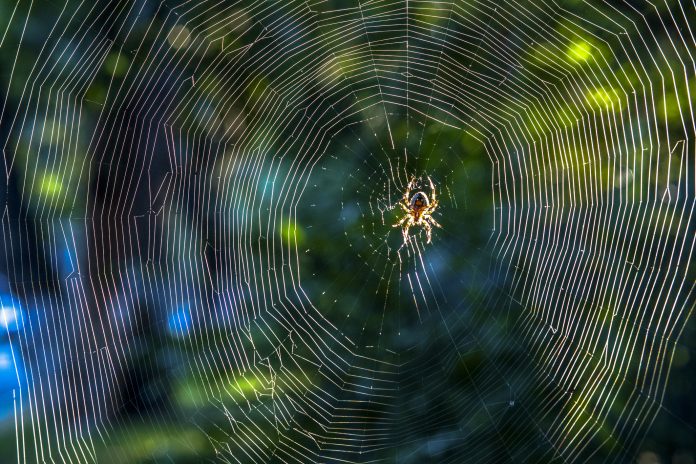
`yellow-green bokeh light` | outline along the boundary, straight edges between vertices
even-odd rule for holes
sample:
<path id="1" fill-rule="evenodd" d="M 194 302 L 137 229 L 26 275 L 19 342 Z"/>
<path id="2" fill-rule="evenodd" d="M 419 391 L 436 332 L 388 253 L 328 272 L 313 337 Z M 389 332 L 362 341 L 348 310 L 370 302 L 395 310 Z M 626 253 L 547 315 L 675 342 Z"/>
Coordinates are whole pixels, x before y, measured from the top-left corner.
<path id="1" fill-rule="evenodd" d="M 568 48 L 567 53 L 568 58 L 572 61 L 576 63 L 582 63 L 586 62 L 592 58 L 592 48 L 591 44 L 584 40 L 580 40 L 571 43 Z"/>
<path id="2" fill-rule="evenodd" d="M 304 236 L 302 231 L 294 221 L 290 220 L 285 220 L 280 230 L 280 234 L 283 241 L 288 245 L 294 245 L 296 241 L 299 246 L 303 242 Z"/>
<path id="3" fill-rule="evenodd" d="M 39 181 L 39 190 L 42 195 L 50 197 L 54 197 L 61 194 L 63 190 L 62 183 L 58 177 L 52 174 L 44 174 Z"/>
<path id="4" fill-rule="evenodd" d="M 620 101 L 618 92 L 612 88 L 599 87 L 588 92 L 586 96 L 586 99 L 589 105 L 596 108 L 609 109 L 613 107 L 616 109 L 620 109 Z"/>
<path id="5" fill-rule="evenodd" d="M 123 55 L 119 53 L 113 53 L 108 55 L 103 64 L 103 68 L 106 73 L 115 77 L 120 77 L 124 76 L 127 71 L 130 64 L 128 58 Z"/>

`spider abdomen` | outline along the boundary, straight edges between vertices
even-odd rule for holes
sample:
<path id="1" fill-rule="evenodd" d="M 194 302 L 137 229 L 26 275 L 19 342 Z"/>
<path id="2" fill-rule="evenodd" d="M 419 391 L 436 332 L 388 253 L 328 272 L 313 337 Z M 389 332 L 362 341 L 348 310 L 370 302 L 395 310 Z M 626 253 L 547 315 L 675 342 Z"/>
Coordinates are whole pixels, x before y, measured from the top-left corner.
<path id="1" fill-rule="evenodd" d="M 410 204 L 410 208 L 415 211 L 418 211 L 427 208 L 430 204 L 427 196 L 422 192 L 416 192 L 411 199 Z"/>

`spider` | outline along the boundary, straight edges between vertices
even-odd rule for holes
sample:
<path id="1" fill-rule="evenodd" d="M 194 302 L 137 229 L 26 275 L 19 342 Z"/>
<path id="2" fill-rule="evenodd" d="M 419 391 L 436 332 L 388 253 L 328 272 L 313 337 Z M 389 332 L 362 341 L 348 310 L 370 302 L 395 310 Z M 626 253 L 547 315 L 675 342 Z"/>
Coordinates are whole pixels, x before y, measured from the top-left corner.
<path id="1" fill-rule="evenodd" d="M 408 199 L 416 177 L 412 177 L 408 184 L 402 200 L 399 204 L 406 213 L 393 227 L 402 227 L 402 233 L 405 245 L 408 241 L 409 233 L 409 228 L 414 225 L 424 227 L 426 232 L 427 239 L 427 243 L 431 242 L 432 225 L 438 227 L 442 227 L 432 216 L 438 205 L 435 187 L 429 176 L 428 179 L 431 190 L 431 199 L 424 193 L 421 190 Z"/>

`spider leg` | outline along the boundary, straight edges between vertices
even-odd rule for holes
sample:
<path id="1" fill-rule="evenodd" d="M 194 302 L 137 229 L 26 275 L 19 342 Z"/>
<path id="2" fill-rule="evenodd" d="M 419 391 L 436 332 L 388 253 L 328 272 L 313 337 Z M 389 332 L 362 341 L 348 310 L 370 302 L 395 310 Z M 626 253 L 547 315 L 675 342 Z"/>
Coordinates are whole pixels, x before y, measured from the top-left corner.
<path id="1" fill-rule="evenodd" d="M 411 211 L 410 210 L 404 203 L 399 203 L 399 204 L 401 207 L 405 212 L 410 214 Z"/>
<path id="2" fill-rule="evenodd" d="M 437 207 L 439 203 L 436 199 L 435 201 L 431 202 L 429 206 L 427 206 L 423 213 L 424 217 L 433 213 Z"/>
<path id="3" fill-rule="evenodd" d="M 407 215 L 402 218 L 402 219 L 392 226 L 393 227 L 398 227 L 403 225 L 407 220 L 411 219 L 411 217 Z"/>
<path id="4" fill-rule="evenodd" d="M 426 219 L 422 224 L 425 229 L 427 238 L 427 243 L 431 243 L 432 228 L 430 224 Z"/>
<path id="5" fill-rule="evenodd" d="M 409 235 L 408 233 L 411 225 L 413 224 L 413 218 L 409 216 L 406 224 L 403 228 L 402 230 L 402 234 L 404 239 L 404 244 L 407 244 Z"/>
<path id="6" fill-rule="evenodd" d="M 407 187 L 404 193 L 404 195 L 403 200 L 406 205 L 409 205 L 410 201 L 410 193 L 415 177 L 412 177 L 407 185 Z"/>
<path id="7" fill-rule="evenodd" d="M 436 189 L 432 180 L 429 176 L 428 178 L 431 190 L 431 203 L 433 203 L 437 204 L 436 195 Z"/>
<path id="8" fill-rule="evenodd" d="M 427 219 L 435 226 L 439 228 L 442 228 L 442 225 L 437 222 L 432 216 L 428 215 Z"/>

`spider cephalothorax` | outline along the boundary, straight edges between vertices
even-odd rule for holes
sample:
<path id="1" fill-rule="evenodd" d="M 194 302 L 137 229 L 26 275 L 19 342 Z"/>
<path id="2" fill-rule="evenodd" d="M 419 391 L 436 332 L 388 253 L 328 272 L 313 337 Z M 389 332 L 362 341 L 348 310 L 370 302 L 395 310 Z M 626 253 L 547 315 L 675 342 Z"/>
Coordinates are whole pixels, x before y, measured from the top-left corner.
<path id="1" fill-rule="evenodd" d="M 410 226 L 421 226 L 425 229 L 427 238 L 427 243 L 431 243 L 432 226 L 441 227 L 431 216 L 439 204 L 437 203 L 435 186 L 429 176 L 428 179 L 431 190 L 431 197 L 420 191 L 416 193 L 411 197 L 410 194 L 415 178 L 411 178 L 407 186 L 402 201 L 398 203 L 406 213 L 393 227 L 402 227 L 402 233 L 404 240 L 404 244 L 408 242 L 408 234 Z"/>

